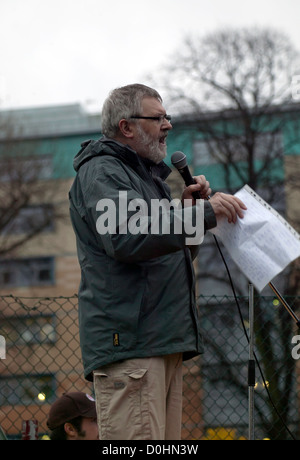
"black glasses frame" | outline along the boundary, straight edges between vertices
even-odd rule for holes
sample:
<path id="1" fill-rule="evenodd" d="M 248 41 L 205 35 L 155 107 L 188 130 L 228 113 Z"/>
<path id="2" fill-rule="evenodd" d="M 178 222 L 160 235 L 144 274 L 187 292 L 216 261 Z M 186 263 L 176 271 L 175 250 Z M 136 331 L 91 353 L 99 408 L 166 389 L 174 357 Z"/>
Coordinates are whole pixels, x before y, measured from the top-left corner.
<path id="1" fill-rule="evenodd" d="M 168 121 L 170 124 L 172 116 L 168 115 L 162 115 L 160 116 L 132 116 L 129 118 L 134 119 L 147 119 L 151 120 L 160 121 L 162 123 L 164 119 Z"/>

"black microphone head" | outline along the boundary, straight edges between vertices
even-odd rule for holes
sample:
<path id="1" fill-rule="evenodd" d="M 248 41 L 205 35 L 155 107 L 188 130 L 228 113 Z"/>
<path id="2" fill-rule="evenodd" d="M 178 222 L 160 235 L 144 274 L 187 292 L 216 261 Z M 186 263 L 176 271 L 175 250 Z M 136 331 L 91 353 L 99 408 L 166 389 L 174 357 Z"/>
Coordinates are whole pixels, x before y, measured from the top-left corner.
<path id="1" fill-rule="evenodd" d="M 171 161 L 174 167 L 178 169 L 184 168 L 187 165 L 186 156 L 183 152 L 177 151 L 174 153 L 173 153 L 171 157 Z"/>

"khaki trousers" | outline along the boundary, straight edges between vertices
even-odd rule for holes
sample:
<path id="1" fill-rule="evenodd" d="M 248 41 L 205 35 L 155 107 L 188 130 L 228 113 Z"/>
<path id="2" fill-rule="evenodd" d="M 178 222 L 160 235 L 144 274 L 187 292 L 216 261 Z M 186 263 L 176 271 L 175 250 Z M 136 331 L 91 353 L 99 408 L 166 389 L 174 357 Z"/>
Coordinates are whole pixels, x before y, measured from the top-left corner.
<path id="1" fill-rule="evenodd" d="M 104 366 L 94 371 L 94 385 L 97 413 L 100 440 L 181 440 L 182 394 L 182 354 L 178 353 L 166 356 L 126 360 Z"/>

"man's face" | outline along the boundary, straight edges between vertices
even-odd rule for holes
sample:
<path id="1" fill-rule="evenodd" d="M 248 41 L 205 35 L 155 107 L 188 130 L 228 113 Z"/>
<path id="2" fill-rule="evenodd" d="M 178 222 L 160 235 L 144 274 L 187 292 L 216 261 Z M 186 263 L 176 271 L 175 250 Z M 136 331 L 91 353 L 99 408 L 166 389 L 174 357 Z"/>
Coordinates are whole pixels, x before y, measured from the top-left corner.
<path id="1" fill-rule="evenodd" d="M 78 439 L 87 440 L 98 440 L 99 438 L 97 420 L 96 418 L 89 418 L 83 417 L 81 427 L 81 431 L 83 435 L 82 438 L 80 435 Z"/>
<path id="2" fill-rule="evenodd" d="M 161 117 L 161 120 L 143 119 L 139 119 L 135 121 L 135 136 L 134 140 L 135 144 L 135 149 L 140 156 L 148 158 L 157 163 L 161 161 L 166 157 L 167 151 L 166 139 L 169 131 L 172 127 L 171 123 L 164 118 L 166 112 L 161 103 L 157 99 L 148 97 L 143 99 L 142 104 L 142 111 L 141 116 L 150 117 Z"/>
<path id="3" fill-rule="evenodd" d="M 98 427 L 97 422 L 97 418 L 86 417 L 82 417 L 80 429 L 79 431 L 69 422 L 65 423 L 64 427 L 67 434 L 67 440 L 98 440 L 99 438 Z"/>

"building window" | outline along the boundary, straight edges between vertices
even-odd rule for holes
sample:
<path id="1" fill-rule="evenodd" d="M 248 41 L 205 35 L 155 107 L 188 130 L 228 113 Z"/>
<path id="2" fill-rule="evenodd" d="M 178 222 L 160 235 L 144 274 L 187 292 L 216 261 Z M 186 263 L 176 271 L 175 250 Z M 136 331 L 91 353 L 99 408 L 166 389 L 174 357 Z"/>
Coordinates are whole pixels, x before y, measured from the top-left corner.
<path id="1" fill-rule="evenodd" d="M 34 375 L 20 375 L 0 377 L 0 406 L 11 405 L 27 405 L 43 403 L 52 403 L 55 398 L 55 389 L 56 381 L 53 374 L 38 374 Z"/>
<path id="2" fill-rule="evenodd" d="M 36 258 L 31 258 L 8 260 L 3 258 L 0 264 L 0 287 L 41 286 L 50 285 L 54 284 L 54 257 L 38 257 Z"/>
<path id="3" fill-rule="evenodd" d="M 32 316 L 5 317 L 1 329 L 1 333 L 6 339 L 6 343 L 7 347 L 18 345 L 49 344 L 54 344 L 56 340 L 55 319 L 54 315 L 34 315 Z"/>

